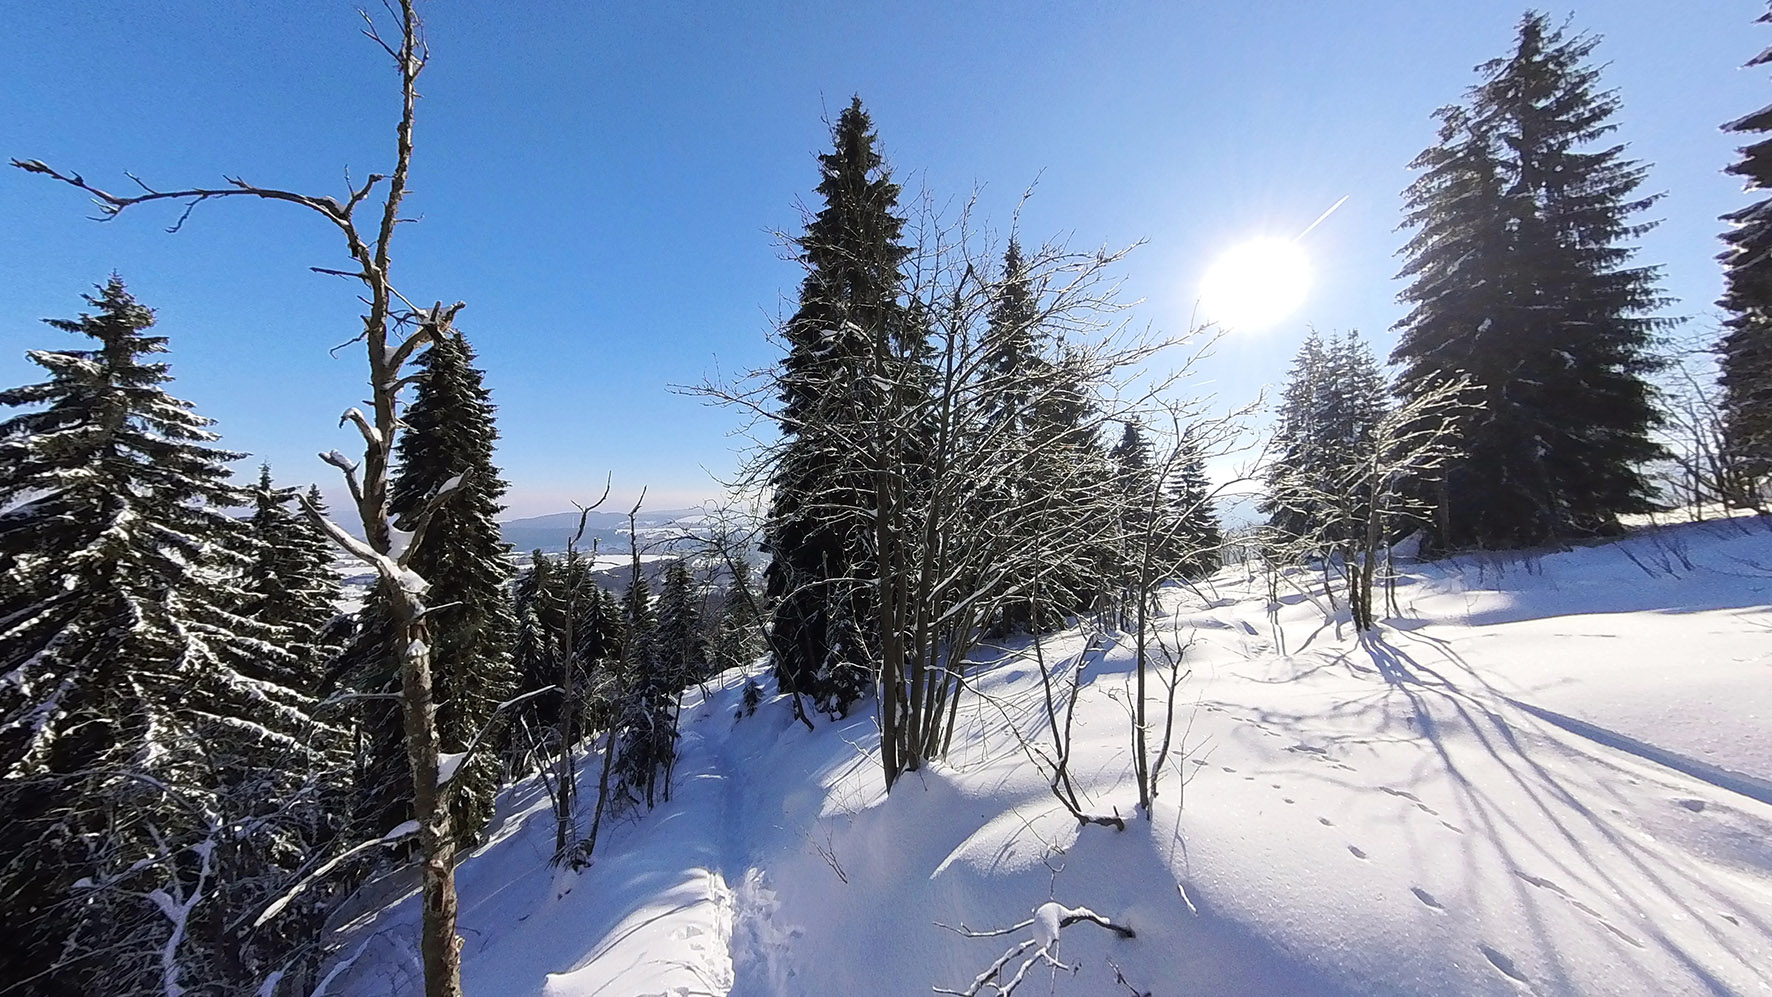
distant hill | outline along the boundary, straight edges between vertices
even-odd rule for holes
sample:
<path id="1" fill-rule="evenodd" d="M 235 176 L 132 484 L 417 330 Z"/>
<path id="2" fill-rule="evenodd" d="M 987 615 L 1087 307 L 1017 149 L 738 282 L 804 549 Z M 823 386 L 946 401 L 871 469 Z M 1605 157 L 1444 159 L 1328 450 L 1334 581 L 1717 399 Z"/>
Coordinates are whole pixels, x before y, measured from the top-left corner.
<path id="1" fill-rule="evenodd" d="M 538 549 L 548 552 L 564 551 L 568 539 L 578 527 L 580 512 L 570 511 L 508 521 L 500 524 L 504 539 L 518 551 L 524 553 Z M 588 551 L 595 540 L 599 553 L 629 553 L 632 549 L 628 533 L 626 512 L 599 511 L 588 513 L 584 537 L 580 541 L 580 548 Z M 673 534 L 693 531 L 706 515 L 701 508 L 641 511 L 635 522 L 644 544 L 652 539 L 664 539 Z"/>

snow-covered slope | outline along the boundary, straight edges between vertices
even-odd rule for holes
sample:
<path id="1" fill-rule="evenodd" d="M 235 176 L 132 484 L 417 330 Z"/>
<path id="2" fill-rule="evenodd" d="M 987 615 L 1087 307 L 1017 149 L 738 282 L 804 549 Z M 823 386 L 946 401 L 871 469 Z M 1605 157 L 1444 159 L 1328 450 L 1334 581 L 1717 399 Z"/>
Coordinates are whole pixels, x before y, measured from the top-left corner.
<path id="1" fill-rule="evenodd" d="M 1125 815 L 1127 830 L 1077 825 L 1054 800 L 1016 735 L 1043 737 L 1040 681 L 1025 641 L 1002 650 L 964 706 L 948 763 L 906 776 L 890 796 L 881 793 L 871 714 L 805 731 L 778 700 L 736 720 L 741 674 L 688 701 L 674 799 L 607 832 L 594 865 L 578 875 L 551 870 L 552 820 L 539 787 L 523 783 L 507 795 L 491 840 L 461 867 L 466 988 L 470 994 L 636 995 L 915 994 L 965 986 L 1032 930 L 972 939 L 940 925 L 997 928 L 1023 921 L 1046 900 L 1091 908 L 1138 932 L 1126 940 L 1086 923 L 1065 929 L 1057 954 L 1075 973 L 1035 967 L 1023 994 L 1699 994 L 1772 992 L 1772 532 L 1759 520 L 1645 531 L 1623 542 L 1530 558 L 1471 558 L 1425 566 L 1397 588 L 1399 614 L 1365 642 L 1324 621 L 1320 590 L 1289 589 L 1271 615 L 1258 581 L 1227 569 L 1204 591 L 1170 590 L 1164 635 L 1192 641 L 1175 722 L 1180 742 L 1149 820 L 1135 816 L 1127 711 L 1131 653 L 1123 637 L 1086 659 L 1072 773 L 1095 812 Z M 416 993 L 416 903 L 398 891 L 359 922 L 328 994 Z M 1074 668 L 1087 636 L 1075 630 L 1045 640 L 1043 658 L 1055 670 Z"/>

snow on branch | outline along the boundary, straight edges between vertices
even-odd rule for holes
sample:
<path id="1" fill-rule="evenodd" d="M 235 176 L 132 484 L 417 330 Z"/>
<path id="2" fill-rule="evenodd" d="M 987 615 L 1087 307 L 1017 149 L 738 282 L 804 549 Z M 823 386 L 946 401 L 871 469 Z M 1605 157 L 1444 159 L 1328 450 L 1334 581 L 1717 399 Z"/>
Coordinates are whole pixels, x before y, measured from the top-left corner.
<path id="1" fill-rule="evenodd" d="M 379 838 L 360 843 L 323 864 L 294 885 L 291 889 L 273 901 L 253 922 L 253 929 L 261 927 L 281 914 L 293 900 L 313 884 L 323 879 L 348 859 L 379 846 L 395 844 L 418 833 L 420 824 L 414 820 L 408 820 L 397 826 Z"/>
<path id="2" fill-rule="evenodd" d="M 963 990 L 934 987 L 933 992 L 957 997 L 982 997 L 985 993 L 1003 997 L 1013 993 L 1025 980 L 1030 970 L 1039 963 L 1074 972 L 1077 967 L 1064 965 L 1057 957 L 1061 929 L 1086 921 L 1099 925 L 1126 939 L 1137 937 L 1133 928 L 1116 923 L 1086 907 L 1069 907 L 1052 900 L 1036 908 L 1031 918 L 1008 928 L 974 931 L 963 925 L 956 928 L 937 922 L 938 926 L 970 938 L 1005 936 L 1032 927 L 1033 936 L 1010 947 Z M 1031 949 L 1033 953 L 1025 958 L 1007 981 L 998 982 L 1010 963 Z"/>

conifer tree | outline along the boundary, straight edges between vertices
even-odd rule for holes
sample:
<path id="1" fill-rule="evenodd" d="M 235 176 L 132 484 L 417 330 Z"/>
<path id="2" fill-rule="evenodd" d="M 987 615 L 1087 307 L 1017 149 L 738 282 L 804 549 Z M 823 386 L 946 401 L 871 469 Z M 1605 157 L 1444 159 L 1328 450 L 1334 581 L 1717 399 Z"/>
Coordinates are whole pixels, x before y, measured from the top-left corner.
<path id="1" fill-rule="evenodd" d="M 1326 554 L 1346 544 L 1367 519 L 1357 512 L 1363 497 L 1346 494 L 1356 476 L 1352 470 L 1370 453 L 1374 431 L 1387 410 L 1385 381 L 1366 343 L 1355 332 L 1326 342 L 1313 329 L 1296 355 L 1282 396 L 1275 433 L 1275 456 L 1266 475 L 1267 493 L 1261 507 L 1280 536 L 1303 542 L 1296 553 Z"/>
<path id="2" fill-rule="evenodd" d="M 411 529 L 428 500 L 459 478 L 460 483 L 432 515 L 425 541 L 410 567 L 430 583 L 433 679 L 437 693 L 437 723 L 442 752 L 464 753 L 482 729 L 501 721 L 496 708 L 515 694 L 517 679 L 510 652 L 516 629 L 508 588 L 513 572 L 509 550 L 496 523 L 506 485 L 493 461 L 497 437 L 493 406 L 467 339 L 455 335 L 435 338 L 417 360 L 417 392 L 402 418 L 408 427 L 397 444 L 398 467 L 390 486 L 390 509 L 397 527 Z M 451 782 L 454 828 L 465 840 L 477 836 L 490 817 L 502 770 L 495 751 L 477 751 Z"/>
<path id="3" fill-rule="evenodd" d="M 93 350 L 30 350 L 27 357 L 50 373 L 49 381 L 0 392 L 0 405 L 30 408 L 0 426 L 0 675 L 0 878 L 0 979 L 27 981 L 41 993 L 156 993 L 203 981 L 251 991 L 254 973 L 268 973 L 276 930 L 248 940 L 236 919 L 279 880 L 270 863 L 300 855 L 304 832 L 317 822 L 309 774 L 320 759 L 312 744 L 329 736 L 312 725 L 309 698 L 279 681 L 293 663 L 269 629 L 238 613 L 245 527 L 225 511 L 243 500 L 226 465 L 242 456 L 214 448 L 210 421 L 166 393 L 165 337 L 146 334 L 154 319 L 115 275 L 87 300 L 96 311 L 49 325 L 97 341 Z"/>
<path id="4" fill-rule="evenodd" d="M 518 694 L 553 688 L 553 693 L 543 693 L 524 701 L 523 708 L 526 715 L 533 718 L 532 730 L 538 732 L 555 728 L 562 699 L 559 688 L 558 639 L 564 607 L 558 595 L 562 582 L 556 579 L 557 566 L 539 548 L 532 553 L 530 567 L 519 576 L 514 589 L 513 608 L 515 627 L 511 657 L 519 681 Z M 527 747 L 517 740 L 516 747 L 521 750 Z"/>
<path id="5" fill-rule="evenodd" d="M 658 654 L 667 673 L 674 673 L 673 683 L 679 689 L 704 680 L 708 674 L 708 655 L 696 585 L 686 560 L 679 558 L 671 561 L 666 570 L 658 608 Z"/>
<path id="6" fill-rule="evenodd" d="M 711 669 L 717 672 L 752 665 L 766 650 L 763 639 L 762 623 L 757 614 L 758 596 L 751 590 L 750 569 L 746 561 L 738 559 L 731 562 L 733 575 L 719 605 L 708 650 Z"/>
<path id="7" fill-rule="evenodd" d="M 1184 434 L 1177 445 L 1181 448 L 1167 492 L 1168 516 L 1172 519 L 1167 534 L 1174 551 L 1172 560 L 1180 577 L 1192 579 L 1210 575 L 1220 567 L 1224 537 L 1212 500 L 1212 491 L 1198 443 L 1192 434 Z"/>
<path id="8" fill-rule="evenodd" d="M 1094 446 L 1093 436 L 1079 428 L 1089 409 L 1072 371 L 1054 356 L 1059 347 L 1041 326 L 1039 299 L 1018 241 L 1012 238 L 1004 254 L 1001 275 L 994 285 L 984 340 L 986 415 L 974 448 L 994 448 L 1006 457 L 1001 473 L 979 483 L 978 528 L 999 531 L 1016 543 L 1032 545 L 1054 532 L 1070 534 L 1078 528 L 1077 520 L 1098 496 L 1078 494 L 1079 452 Z M 1056 558 L 1005 576 L 1002 584 L 1024 594 L 1006 599 L 993 627 L 997 632 L 1035 631 L 1057 623 L 1065 614 L 1082 610 L 1090 565 L 1080 558 Z"/>
<path id="9" fill-rule="evenodd" d="M 621 732 L 614 763 L 618 792 L 631 803 L 655 806 L 659 776 L 674 759 L 676 736 L 676 707 L 680 686 L 673 684 L 673 668 L 662 658 L 658 609 L 653 604 L 646 578 L 636 572 L 622 601 L 625 638 L 622 661 L 624 672 L 615 721 Z"/>
<path id="10" fill-rule="evenodd" d="M 1725 438 L 1729 458 L 1752 477 L 1762 478 L 1772 471 L 1772 195 L 1772 136 L 1772 105 L 1723 126 L 1725 131 L 1758 138 L 1739 150 L 1741 158 L 1725 170 L 1744 179 L 1747 190 L 1758 193 L 1756 202 L 1722 217 L 1732 228 L 1722 236 L 1728 248 L 1718 257 L 1725 265 L 1726 290 L 1718 304 L 1730 314 L 1724 323 L 1726 331 L 1719 343 Z M 1772 48 L 1747 62 L 1749 68 L 1772 64 Z M 1771 7 L 1757 21 L 1772 24 Z M 1751 504 L 1752 496 L 1732 496 L 1740 504 Z"/>
<path id="11" fill-rule="evenodd" d="M 261 465 L 259 481 L 252 490 L 253 513 L 248 520 L 249 560 L 241 581 L 246 598 L 240 612 L 281 633 L 283 644 L 297 660 L 298 673 L 291 676 L 290 684 L 312 694 L 318 693 L 331 657 L 340 649 L 329 643 L 337 637 L 332 624 L 339 616 L 337 605 L 341 589 L 339 576 L 333 569 L 333 545 L 301 510 L 295 507 L 297 488 L 275 486 L 269 465 Z M 325 506 L 316 486 L 310 486 L 306 501 L 324 516 Z"/>
<path id="12" fill-rule="evenodd" d="M 1662 305 L 1658 268 L 1630 265 L 1636 249 L 1623 244 L 1652 226 L 1632 219 L 1658 199 L 1637 194 L 1647 167 L 1625 158 L 1623 144 L 1595 146 L 1616 130 L 1617 92 L 1600 89 L 1600 70 L 1586 63 L 1599 40 L 1550 28 L 1545 15 L 1530 12 L 1522 20 L 1514 53 L 1483 65 L 1465 106 L 1441 110 L 1439 141 L 1412 164 L 1421 174 L 1406 191 L 1405 227 L 1413 230 L 1402 275 L 1412 281 L 1401 297 L 1409 306 L 1392 360 L 1404 366 L 1398 388 L 1405 400 L 1425 397 L 1464 371 L 1479 385 L 1481 408 L 1464 427 L 1464 455 L 1448 467 L 1436 535 L 1442 546 L 1506 546 L 1615 531 L 1619 515 L 1652 509 L 1650 486 L 1638 466 L 1662 452 L 1648 435 L 1658 421 L 1644 376 L 1656 367 L 1651 337 L 1666 321 L 1651 314 Z"/>
<path id="13" fill-rule="evenodd" d="M 881 401 L 864 397 L 875 385 L 869 376 L 877 342 L 888 334 L 902 344 L 920 327 L 901 303 L 901 265 L 908 252 L 901 242 L 903 219 L 896 214 L 899 191 L 878 152 L 870 118 L 856 97 L 833 128 L 833 150 L 819 157 L 821 180 L 817 189 L 825 204 L 797 241 L 805 273 L 797 310 L 783 329 L 789 349 L 778 377 L 782 403 L 778 419 L 784 441 L 771 480 L 774 489 L 763 546 L 773 556 L 765 574 L 767 595 L 773 604 L 774 666 L 782 690 L 809 694 L 844 710 L 869 684 L 854 677 L 869 674 L 868 640 L 844 642 L 843 667 L 831 667 L 831 611 L 840 606 L 849 620 L 868 619 L 868 598 L 860 553 L 867 544 L 872 475 L 852 460 L 862 421 Z"/>

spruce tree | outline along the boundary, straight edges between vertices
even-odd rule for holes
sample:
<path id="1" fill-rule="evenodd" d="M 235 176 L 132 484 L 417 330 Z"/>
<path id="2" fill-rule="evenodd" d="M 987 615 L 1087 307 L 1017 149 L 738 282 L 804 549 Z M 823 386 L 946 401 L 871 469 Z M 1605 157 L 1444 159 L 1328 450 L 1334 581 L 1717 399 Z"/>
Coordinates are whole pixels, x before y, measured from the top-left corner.
<path id="1" fill-rule="evenodd" d="M 49 325 L 96 341 L 95 349 L 28 352 L 50 380 L 0 393 L 0 405 L 29 408 L 0 426 L 0 674 L 0 877 L 0 978 L 27 982 L 39 993 L 125 993 L 201 983 L 251 990 L 288 921 L 249 939 L 235 918 L 281 881 L 271 863 L 298 860 L 316 818 L 310 774 L 323 759 L 312 745 L 329 737 L 311 723 L 309 698 L 279 681 L 293 663 L 270 630 L 239 614 L 245 526 L 225 511 L 244 500 L 226 465 L 242 456 L 215 448 L 211 421 L 165 391 L 169 367 L 148 357 L 166 351 L 166 338 L 147 334 L 155 319 L 114 275 L 88 301 L 95 311 Z M 176 925 L 156 895 L 187 908 Z"/>
<path id="2" fill-rule="evenodd" d="M 1404 250 L 1409 286 L 1401 297 L 1412 309 L 1397 325 L 1402 337 L 1391 359 L 1404 367 L 1398 388 L 1405 399 L 1422 397 L 1462 371 L 1480 384 L 1482 410 L 1464 426 L 1464 455 L 1447 470 L 1436 539 L 1443 546 L 1511 546 L 1615 531 L 1620 515 L 1653 509 L 1650 486 L 1639 465 L 1663 452 L 1648 436 L 1658 420 L 1644 376 L 1658 365 L 1651 351 L 1654 333 L 1667 322 L 1651 314 L 1665 302 L 1657 288 L 1659 268 L 1629 265 L 1636 251 L 1623 243 L 1653 226 L 1632 219 L 1658 199 L 1637 194 L 1647 168 L 1624 157 L 1624 146 L 1600 144 L 1616 129 L 1617 93 L 1600 89 L 1600 70 L 1586 63 L 1598 39 L 1551 28 L 1543 14 L 1530 13 L 1521 21 L 1515 52 L 1478 68 L 1482 80 L 1468 92 L 1467 106 L 1442 110 L 1439 141 L 1412 164 L 1422 173 L 1406 191 L 1405 227 L 1416 230 Z"/>
<path id="3" fill-rule="evenodd" d="M 666 569 L 658 607 L 658 654 L 667 673 L 674 674 L 673 683 L 679 689 L 706 679 L 709 670 L 708 655 L 697 588 L 688 565 L 683 558 L 671 560 Z"/>
<path id="4" fill-rule="evenodd" d="M 761 621 L 757 613 L 758 595 L 751 590 L 750 569 L 748 563 L 741 559 L 732 562 L 733 575 L 720 602 L 710 640 L 708 653 L 711 669 L 716 672 L 751 666 L 765 651 Z"/>
<path id="5" fill-rule="evenodd" d="M 519 576 L 514 589 L 513 610 L 515 625 L 511 657 L 518 679 L 518 694 L 541 693 L 523 702 L 524 714 L 532 719 L 531 734 L 539 738 L 556 726 L 562 699 L 559 682 L 559 636 L 564 605 L 560 598 L 561 581 L 556 578 L 558 567 L 539 548 L 532 553 L 530 567 Z M 518 752 L 528 749 L 512 726 L 506 737 Z"/>
<path id="6" fill-rule="evenodd" d="M 1220 567 L 1224 537 L 1212 500 L 1212 488 L 1206 473 L 1204 459 L 1195 436 L 1188 432 L 1178 443 L 1180 450 L 1166 494 L 1170 522 L 1167 535 L 1172 548 L 1172 560 L 1179 575 L 1188 580 L 1210 575 Z"/>
<path id="7" fill-rule="evenodd" d="M 868 545 L 873 480 L 851 460 L 860 428 L 879 403 L 863 397 L 872 388 L 871 362 L 878 339 L 887 334 L 903 343 L 921 324 L 908 317 L 901 301 L 901 265 L 909 252 L 901 243 L 903 219 L 896 214 L 899 191 L 879 154 L 870 118 L 856 97 L 833 128 L 833 150 L 819 157 L 823 206 L 797 242 L 805 272 L 797 310 L 783 328 L 789 350 L 778 376 L 782 405 L 778 418 L 784 441 L 770 482 L 774 488 L 764 547 L 773 556 L 765 574 L 767 595 L 773 604 L 774 666 L 780 688 L 834 704 L 840 713 L 867 688 L 869 640 L 844 641 L 841 659 L 832 659 L 831 614 L 836 607 L 851 621 L 871 617 L 861 553 Z"/>
<path id="8" fill-rule="evenodd" d="M 1718 345 L 1726 441 L 1730 456 L 1750 476 L 1763 479 L 1772 469 L 1772 195 L 1772 145 L 1772 105 L 1723 126 L 1725 131 L 1759 138 L 1739 150 L 1741 158 L 1725 170 L 1744 179 L 1747 190 L 1760 194 L 1753 204 L 1723 216 L 1732 228 L 1722 236 L 1728 248 L 1718 258 L 1725 264 L 1725 294 L 1718 304 L 1730 314 L 1723 324 L 1726 331 Z M 1772 48 L 1746 63 L 1749 68 L 1772 64 Z M 1732 496 L 1740 504 L 1750 504 L 1753 496 Z M 1771 8 L 1757 21 L 1772 24 Z"/>
<path id="9" fill-rule="evenodd" d="M 655 806 L 659 779 L 674 760 L 676 737 L 676 709 L 681 686 L 674 682 L 676 670 L 663 656 L 658 608 L 654 606 L 644 575 L 636 575 L 623 599 L 625 638 L 622 661 L 624 672 L 615 721 L 621 732 L 614 764 L 617 790 L 629 803 Z"/>
<path id="10" fill-rule="evenodd" d="M 1294 552 L 1327 556 L 1348 544 L 1363 529 L 1365 497 L 1358 494 L 1370 486 L 1355 484 L 1372 449 L 1375 430 L 1387 409 L 1385 381 L 1368 346 L 1355 332 L 1327 342 L 1313 329 L 1296 355 L 1281 400 L 1275 432 L 1275 457 L 1266 474 L 1267 493 L 1260 508 L 1269 516 L 1269 524 L 1285 539 L 1304 542 Z"/>
<path id="11" fill-rule="evenodd" d="M 463 753 L 484 728 L 499 723 L 498 705 L 514 696 L 518 678 L 510 655 L 516 628 L 508 588 L 514 571 L 496 519 L 507 487 L 493 461 L 497 437 L 493 406 L 468 341 L 458 335 L 436 338 L 415 362 L 418 373 L 416 396 L 402 417 L 408 428 L 397 440 L 397 468 L 390 487 L 390 510 L 397 528 L 412 529 L 425 505 L 446 488 L 454 488 L 435 508 L 424 538 L 409 567 L 429 582 L 432 668 L 441 751 Z M 489 821 L 502 767 L 495 751 L 479 751 L 451 781 L 454 827 L 465 839 L 475 838 Z"/>
<path id="12" fill-rule="evenodd" d="M 339 649 L 329 643 L 337 637 L 332 625 L 339 615 L 337 606 L 341 589 L 340 578 L 333 568 L 333 544 L 295 504 L 297 488 L 275 486 L 267 463 L 251 493 L 253 512 L 248 519 L 248 562 L 240 582 L 246 598 L 239 612 L 281 633 L 283 646 L 297 659 L 298 672 L 290 677 L 290 684 L 312 694 L 320 693 L 327 665 Z M 306 501 L 324 516 L 325 508 L 316 487 L 310 486 Z"/>
<path id="13" fill-rule="evenodd" d="M 1001 273 L 991 290 L 991 304 L 982 346 L 987 370 L 982 387 L 986 394 L 984 425 L 976 428 L 978 439 L 970 446 L 1002 453 L 1000 473 L 978 483 L 977 528 L 995 530 L 1012 543 L 1031 548 L 1056 533 L 1073 534 L 1080 509 L 1094 503 L 1096 496 L 1078 493 L 1079 451 L 1094 444 L 1079 427 L 1089 410 L 1072 375 L 1055 356 L 1059 346 L 1040 323 L 1039 297 L 1018 241 L 1012 238 L 1004 254 Z M 1003 578 L 1003 586 L 1024 594 L 1006 599 L 992 629 L 999 633 L 1039 630 L 1058 623 L 1065 614 L 1080 611 L 1090 565 L 1080 558 L 1059 556 Z"/>

